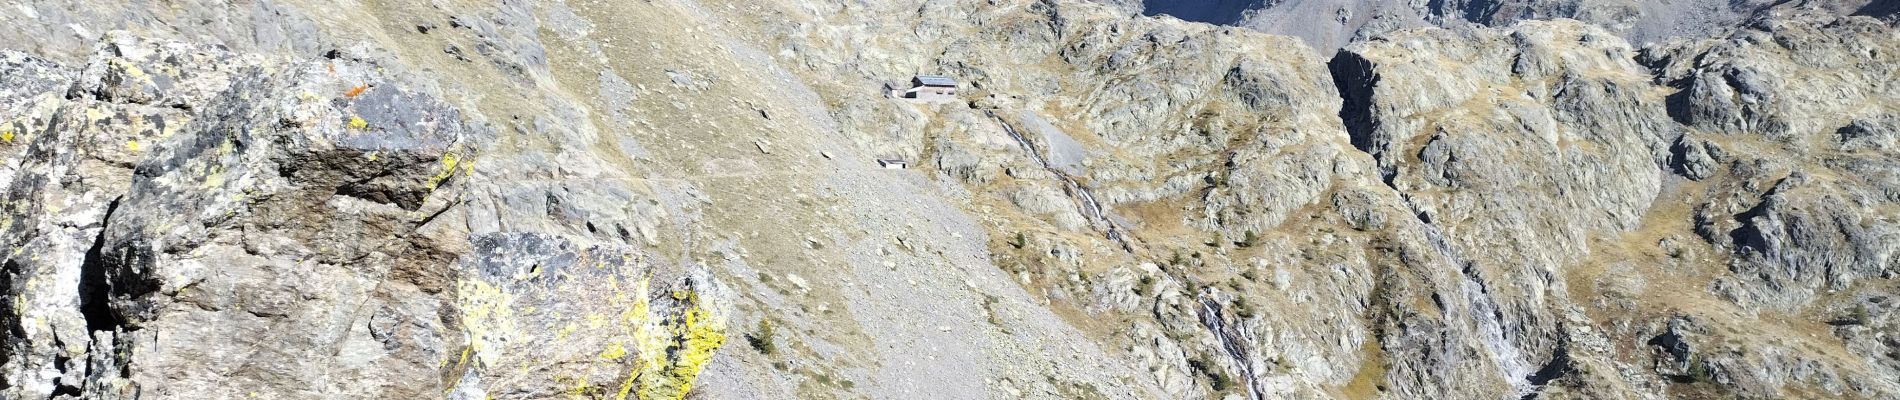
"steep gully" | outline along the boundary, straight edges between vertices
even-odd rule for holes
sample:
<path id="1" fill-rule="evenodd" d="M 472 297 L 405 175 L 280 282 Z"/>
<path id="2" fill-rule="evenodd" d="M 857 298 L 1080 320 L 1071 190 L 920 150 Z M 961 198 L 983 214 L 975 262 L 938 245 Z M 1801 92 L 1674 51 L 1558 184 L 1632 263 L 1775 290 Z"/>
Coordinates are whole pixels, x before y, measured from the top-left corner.
<path id="1" fill-rule="evenodd" d="M 1261 386 L 1254 369 L 1254 354 L 1246 345 L 1253 342 L 1250 331 L 1240 327 L 1232 327 L 1223 315 L 1220 303 L 1210 296 L 1205 295 L 1201 297 L 1201 321 L 1221 343 L 1222 347 L 1228 354 L 1241 371 L 1242 377 L 1247 384 L 1249 398 L 1256 400 L 1264 400 Z"/>
<path id="2" fill-rule="evenodd" d="M 1408 196 L 1407 204 L 1418 217 L 1433 248 L 1449 261 L 1461 267 L 1464 279 L 1460 289 L 1467 301 L 1467 313 L 1475 320 L 1481 339 L 1498 364 L 1499 373 L 1526 399 L 1534 398 L 1548 378 L 1538 379 L 1542 371 L 1533 369 L 1521 350 L 1507 336 L 1499 307 L 1476 276 L 1475 265 L 1461 257 L 1449 246 L 1440 230 L 1412 205 Z M 1372 146 L 1370 106 L 1371 91 L 1378 78 L 1371 70 L 1370 63 L 1342 51 L 1329 64 L 1329 70 L 1343 100 L 1340 116 L 1345 122 L 1355 148 L 1368 152 Z M 1051 164 L 1038 148 L 1010 123 L 989 110 L 985 110 L 986 115 L 997 122 L 1037 164 L 1063 182 L 1066 192 L 1095 227 L 1102 230 L 1107 238 L 1116 242 L 1126 251 L 1133 253 L 1132 247 L 1123 236 L 1119 225 L 1105 215 L 1102 207 L 1088 188 Z M 1236 327 L 1224 317 L 1220 303 L 1211 297 L 1202 295 L 1201 322 L 1221 344 L 1222 348 L 1237 366 L 1252 400 L 1263 400 L 1261 386 L 1253 367 L 1254 352 L 1248 346 L 1252 341 L 1244 328 Z M 1382 168 L 1381 179 L 1390 186 L 1394 172 Z"/>
<path id="3" fill-rule="evenodd" d="M 1525 399 L 1536 398 L 1544 384 L 1554 378 L 1549 371 L 1553 365 L 1535 368 L 1505 330 L 1501 309 L 1478 276 L 1474 263 L 1460 256 L 1448 243 L 1440 229 L 1416 207 L 1408 196 L 1402 196 L 1419 220 L 1432 248 L 1450 262 L 1461 267 L 1463 279 L 1460 289 L 1467 303 L 1467 314 L 1476 323 L 1477 333 L 1494 360 L 1499 373 Z M 1347 52 L 1339 52 L 1328 64 L 1330 75 L 1342 99 L 1342 107 L 1339 114 L 1347 129 L 1354 147 L 1380 158 L 1380 154 L 1372 151 L 1372 91 L 1379 79 L 1369 62 Z M 1133 252 L 1119 225 L 1107 216 L 1089 189 L 1051 164 L 1038 148 L 1008 121 L 996 115 L 993 110 L 985 110 L 986 115 L 997 122 L 1037 164 L 1063 182 L 1066 192 L 1077 204 L 1078 209 L 1109 239 L 1116 242 L 1126 251 Z M 1224 317 L 1219 302 L 1210 297 L 1202 296 L 1201 321 L 1220 342 L 1223 349 L 1239 368 L 1251 399 L 1262 400 L 1261 387 L 1253 368 L 1254 354 L 1248 345 L 1252 340 L 1246 336 L 1246 330 L 1235 326 Z M 1380 168 L 1381 180 L 1390 186 L 1396 172 L 1390 168 Z M 1561 350 L 1552 363 L 1564 363 Z"/>
<path id="4" fill-rule="evenodd" d="M 986 115 L 995 120 L 1023 149 L 1035 162 L 1063 182 L 1067 193 L 1076 201 L 1083 214 L 1090 218 L 1092 225 L 1104 231 L 1107 238 L 1116 242 L 1126 251 L 1133 253 L 1133 248 L 1125 239 L 1118 224 L 1106 216 L 1103 209 L 1089 189 L 1051 164 L 1038 148 L 1007 121 L 997 116 L 993 110 L 985 110 Z M 1253 367 L 1254 354 L 1247 345 L 1253 342 L 1248 330 L 1235 326 L 1224 317 L 1220 303 L 1205 293 L 1201 297 L 1200 319 L 1202 323 L 1221 344 L 1222 348 L 1239 368 L 1241 377 L 1246 383 L 1249 398 L 1253 400 L 1263 400 L 1261 386 Z"/>
<path id="5" fill-rule="evenodd" d="M 1476 264 L 1459 255 L 1448 243 L 1440 228 L 1414 202 L 1413 198 L 1392 184 L 1396 174 L 1396 167 L 1381 165 L 1380 179 L 1398 193 L 1410 211 L 1416 216 L 1431 247 L 1449 262 L 1460 267 L 1462 279 L 1460 290 L 1466 301 L 1467 314 L 1477 326 L 1477 335 L 1495 361 L 1499 373 L 1523 399 L 1536 399 L 1544 385 L 1561 373 L 1567 360 L 1561 347 L 1548 365 L 1535 369 L 1506 331 L 1501 309 L 1480 279 Z M 1328 63 L 1329 73 L 1342 100 L 1339 115 L 1347 130 L 1353 146 L 1379 160 L 1387 156 L 1375 151 L 1372 94 L 1380 78 L 1374 71 L 1370 62 L 1350 52 L 1340 51 Z"/>
<path id="6" fill-rule="evenodd" d="M 1076 203 L 1082 214 L 1089 218 L 1093 226 L 1103 231 L 1107 238 L 1118 243 L 1126 251 L 1132 253 L 1134 248 L 1125 240 L 1119 225 L 1105 214 L 1102 207 L 1087 187 L 1082 185 L 1073 178 L 1051 164 L 1038 149 L 1007 121 L 997 116 L 993 110 L 984 110 L 987 116 L 997 121 L 1007 134 L 1011 136 L 1037 164 L 1064 183 L 1065 191 Z"/>

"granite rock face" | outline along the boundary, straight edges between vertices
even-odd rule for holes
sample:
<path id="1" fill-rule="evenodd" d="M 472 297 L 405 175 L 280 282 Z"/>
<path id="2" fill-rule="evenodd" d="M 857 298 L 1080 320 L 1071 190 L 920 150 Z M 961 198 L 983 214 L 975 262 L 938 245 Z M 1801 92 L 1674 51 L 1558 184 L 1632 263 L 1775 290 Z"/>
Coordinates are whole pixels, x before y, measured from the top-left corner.
<path id="1" fill-rule="evenodd" d="M 1523 22 L 1507 30 L 1407 30 L 1348 46 L 1330 64 L 1346 103 L 1342 114 L 1357 146 L 1376 156 L 1385 179 L 1427 223 L 1445 230 L 1449 248 L 1465 256 L 1467 274 L 1498 299 L 1505 353 L 1556 354 L 1527 360 L 1568 364 L 1552 392 L 1602 398 L 1694 393 L 1697 386 L 1664 382 L 1703 382 L 1730 396 L 1888 397 L 1895 393 L 1889 370 L 1887 356 L 1853 356 L 1799 349 L 1866 345 L 1822 335 L 1791 341 L 1784 329 L 1869 333 L 1858 321 L 1875 297 L 1885 302 L 1893 262 L 1885 182 L 1893 155 L 1864 149 L 1880 147 L 1880 126 L 1898 97 L 1875 76 L 1891 76 L 1894 63 L 1877 58 L 1893 40 L 1893 25 L 1870 18 L 1807 12 L 1757 21 L 1725 38 L 1682 40 L 1636 52 L 1607 31 L 1574 22 Z M 1667 381 L 1626 373 L 1650 362 L 1640 355 L 1569 351 L 1580 340 L 1571 312 L 1594 316 L 1609 338 L 1636 337 L 1657 353 L 1654 370 Z M 1802 314 L 1801 322 L 1763 325 L 1737 312 Z"/>
<path id="2" fill-rule="evenodd" d="M 1462 293 L 1498 371 L 1522 390 L 1535 390 L 1538 366 L 1588 360 L 1616 367 L 1615 360 L 1590 360 L 1599 354 L 1568 354 L 1564 314 L 1577 306 L 1563 293 L 1571 283 L 1560 275 L 1593 252 L 1585 238 L 1636 229 L 1662 187 L 1664 148 L 1680 133 L 1664 111 L 1662 93 L 1654 88 L 1626 43 L 1598 28 L 1572 21 L 1523 23 L 1508 30 L 1478 30 L 1464 34 L 1442 29 L 1407 30 L 1348 47 L 1329 63 L 1346 101 L 1342 113 L 1356 146 L 1378 159 L 1380 175 L 1432 234 L 1431 242 L 1461 269 L 1463 284 L 1446 295 Z"/>
<path id="3" fill-rule="evenodd" d="M 106 35 L 83 67 L 70 69 L 17 51 L 6 54 L 12 99 L 1 140 L 17 149 L 9 162 L 7 215 L 12 251 L 5 265 L 9 293 L 6 396 L 26 398 L 353 398 L 481 396 L 480 378 L 520 388 L 557 385 L 551 374 L 519 378 L 494 372 L 537 353 L 503 351 L 526 336 L 518 326 L 535 322 L 534 335 L 589 334 L 589 347 L 557 347 L 596 357 L 602 348 L 619 349 L 637 372 L 596 367 L 570 377 L 596 380 L 604 393 L 635 386 L 646 398 L 678 397 L 724 339 L 723 297 L 711 277 L 653 282 L 656 269 L 636 251 L 588 248 L 556 238 L 494 236 L 469 232 L 462 208 L 476 150 L 493 141 L 496 133 L 444 102 L 421 80 L 349 48 L 303 59 L 232 53 L 220 47 L 143 39 L 117 31 Z M 572 314 L 574 319 L 612 315 L 613 325 L 561 330 L 558 321 L 517 317 L 508 311 L 527 303 L 574 304 L 535 296 L 584 289 L 583 294 L 611 294 L 611 310 Z M 602 272 L 577 275 L 575 284 L 539 276 L 540 270 L 564 267 L 563 262 Z"/>
<path id="4" fill-rule="evenodd" d="M 1894 174 L 1900 164 L 1883 140 L 1900 106 L 1900 94 L 1890 81 L 1897 68 L 1891 54 L 1897 38 L 1892 23 L 1865 17 L 1839 17 L 1818 13 L 1802 13 L 1755 22 L 1724 39 L 1684 41 L 1645 50 L 1642 59 L 1654 69 L 1659 81 L 1680 90 L 1671 97 L 1671 111 L 1712 161 L 1702 184 L 1693 186 L 1695 233 L 1729 257 L 1725 262 L 1733 275 L 1718 277 L 1708 288 L 1723 299 L 1751 309 L 1786 310 L 1829 323 L 1824 341 L 1853 350 L 1830 356 L 1774 348 L 1762 353 L 1709 358 L 1713 369 L 1732 375 L 1732 381 L 1755 394 L 1788 380 L 1816 380 L 1828 392 L 1877 397 L 1891 396 L 1896 387 L 1890 378 L 1895 358 L 1892 351 L 1871 351 L 1871 337 L 1879 336 L 1881 312 L 1893 292 L 1891 281 L 1900 262 L 1896 250 Z M 1773 368 L 1778 363 L 1795 363 L 1799 368 Z"/>
<path id="5" fill-rule="evenodd" d="M 1505 28 L 1519 21 L 1559 19 L 1574 19 L 1595 24 L 1640 46 L 1679 37 L 1717 37 L 1756 17 L 1800 10 L 1820 10 L 1839 15 L 1851 14 L 1877 16 L 1892 15 L 1895 10 L 1889 2 L 1862 0 L 1811 0 L 1789 1 L 1748 0 L 1689 0 L 1667 1 L 1612 0 L 1465 0 L 1429 1 L 1297 0 L 1250 2 L 1180 2 L 1163 0 L 1144 2 L 1147 6 L 1121 5 L 1152 15 L 1169 15 L 1189 20 L 1248 28 L 1298 37 L 1325 53 L 1354 41 L 1400 29 L 1424 26 L 1455 28 L 1476 25 Z"/>
<path id="6" fill-rule="evenodd" d="M 0 397 L 69 399 L 202 398 L 702 399 L 807 398 L 1891 398 L 1900 395 L 1895 269 L 1900 262 L 1900 95 L 1893 11 L 1869 2 L 1266 2 L 1246 16 L 1299 37 L 1138 15 L 1139 4 L 1075 0 L 965 1 L 334 2 L 278 0 L 149 4 L 35 3 L 0 10 L 22 28 L 0 32 L 0 245 Z M 883 89 L 916 74 L 945 74 L 960 81 L 956 101 L 891 99 Z M 1686 7 L 1722 7 L 1678 31 L 1650 32 Z"/>

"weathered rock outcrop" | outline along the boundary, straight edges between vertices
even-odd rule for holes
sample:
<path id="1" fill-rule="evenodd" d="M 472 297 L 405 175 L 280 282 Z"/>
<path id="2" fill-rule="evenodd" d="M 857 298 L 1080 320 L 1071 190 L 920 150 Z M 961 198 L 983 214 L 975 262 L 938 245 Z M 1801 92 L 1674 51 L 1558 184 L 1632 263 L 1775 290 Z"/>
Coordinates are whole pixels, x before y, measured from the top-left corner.
<path id="1" fill-rule="evenodd" d="M 1611 371 L 1621 367 L 1612 357 L 1567 351 L 1573 335 L 1567 314 L 1577 306 L 1562 293 L 1568 290 L 1565 270 L 1592 254 L 1591 238 L 1636 229 L 1662 185 L 1663 148 L 1680 134 L 1664 112 L 1662 94 L 1632 59 L 1634 52 L 1620 39 L 1600 29 L 1573 21 L 1522 23 L 1508 30 L 1406 30 L 1347 47 L 1329 63 L 1346 103 L 1340 115 L 1350 129 L 1354 144 L 1377 159 L 1381 178 L 1402 196 L 1418 221 L 1429 226 L 1435 248 L 1462 269 L 1461 284 L 1435 294 L 1436 298 L 1458 296 L 1468 304 L 1461 320 L 1471 324 L 1496 372 L 1522 392 L 1534 393 L 1559 373 L 1586 362 Z M 1613 391 L 1596 396 L 1627 396 Z"/>
<path id="2" fill-rule="evenodd" d="M 1695 148 L 1678 163 L 1694 166 L 1701 184 L 1684 186 L 1693 202 L 1694 231 L 1722 254 L 1729 273 L 1714 278 L 1707 289 L 1744 309 L 1776 310 L 1802 316 L 1801 324 L 1836 335 L 1811 339 L 1837 351 L 1814 352 L 1778 344 L 1748 352 L 1721 353 L 1732 346 L 1701 356 L 1717 380 L 1750 394 L 1769 393 L 1791 381 L 1802 382 L 1830 395 L 1893 396 L 1898 386 L 1891 378 L 1896 357 L 1892 351 L 1870 351 L 1893 290 L 1891 280 L 1899 263 L 1900 225 L 1896 225 L 1894 175 L 1900 164 L 1883 139 L 1900 107 L 1900 91 L 1891 82 L 1900 64 L 1892 55 L 1900 41 L 1892 24 L 1867 17 L 1841 17 L 1813 12 L 1757 21 L 1724 39 L 1682 41 L 1645 50 L 1643 60 L 1655 69 L 1658 81 L 1679 89 L 1670 100 L 1671 115 L 1684 124 Z M 1724 335 L 1727 341 L 1753 342 L 1756 330 Z"/>
<path id="3" fill-rule="evenodd" d="M 1862 319 L 1873 321 L 1889 282 L 1892 257 L 1886 190 L 1892 156 L 1878 152 L 1886 114 L 1899 97 L 1878 76 L 1892 76 L 1895 63 L 1881 58 L 1895 37 L 1892 25 L 1872 19 L 1808 12 L 1758 21 L 1727 39 L 1688 40 L 1646 49 L 1640 57 L 1607 32 L 1573 22 L 1524 22 L 1502 31 L 1408 30 L 1346 47 L 1331 63 L 1347 105 L 1342 113 L 1356 145 L 1378 158 L 1383 177 L 1429 225 L 1443 227 L 1450 249 L 1464 257 L 1466 274 L 1496 301 L 1504 354 L 1533 354 L 1523 362 L 1569 364 L 1552 394 L 1623 397 L 1705 390 L 1684 382 L 1708 382 L 1730 395 L 1887 397 L 1895 394 L 1887 356 L 1846 357 L 1844 347 L 1868 348 Z M 1652 361 L 1635 354 L 1591 354 L 1566 349 L 1601 338 L 1641 342 L 1658 352 L 1654 370 L 1668 381 L 1625 372 Z M 1861 343 L 1804 335 L 1787 340 L 1788 332 L 1824 331 L 1828 325 Z M 1744 314 L 1790 312 L 1794 319 L 1765 325 Z M 1609 329 L 1601 334 L 1572 328 L 1580 323 Z M 1527 379 L 1532 382 L 1552 379 L 1541 371 Z"/>
<path id="4" fill-rule="evenodd" d="M 1152 15 L 1168 15 L 1195 21 L 1243 27 L 1300 38 L 1321 51 L 1331 51 L 1347 44 L 1400 29 L 1432 25 L 1449 28 L 1473 25 L 1508 27 L 1522 20 L 1575 19 L 1595 24 L 1638 45 L 1665 41 L 1671 38 L 1720 36 L 1755 17 L 1798 10 L 1825 10 L 1833 14 L 1892 15 L 1895 9 L 1888 2 L 1863 0 L 1812 0 L 1790 1 L 1750 0 L 1689 0 L 1667 1 L 1611 0 L 1466 0 L 1430 1 L 1286 0 L 1257 2 L 1188 2 L 1150 1 L 1145 8 L 1140 5 L 1122 6 Z M 1118 1 L 1098 0 L 1112 5 Z"/>
<path id="5" fill-rule="evenodd" d="M 654 284 L 655 263 L 637 254 L 602 250 L 577 259 L 562 238 L 503 240 L 471 235 L 463 208 L 475 155 L 497 136 L 492 129 L 443 101 L 425 81 L 359 47 L 306 58 L 235 54 L 218 47 L 141 39 L 118 31 L 107 35 L 83 68 L 73 68 L 12 51 L 5 55 L 10 105 L 1 116 L 0 139 L 11 151 L 5 216 L 9 249 L 2 289 L 8 294 L 4 392 L 8 398 L 325 398 L 438 397 L 445 393 L 480 393 L 500 380 L 515 388 L 576 386 L 561 379 L 596 379 L 604 393 L 637 389 L 643 398 L 678 398 L 724 340 L 727 297 L 712 279 L 675 276 Z M 538 317 L 516 322 L 513 310 L 554 304 L 598 304 L 612 311 L 570 314 L 572 319 L 612 314 L 616 324 L 577 331 L 588 336 L 551 349 L 587 352 L 569 359 L 594 359 L 602 348 L 622 349 L 602 362 L 635 369 L 589 368 L 595 374 L 510 376 L 516 362 L 548 359 L 519 350 L 519 324 L 543 321 L 534 334 L 576 333 Z M 500 257 L 552 257 L 570 264 L 615 261 L 612 279 L 548 282 L 537 275 L 561 263 L 515 265 Z M 612 299 L 575 303 L 559 298 L 532 298 L 543 291 L 612 295 Z M 518 281 L 545 282 L 535 288 L 494 289 Z"/>
<path id="6" fill-rule="evenodd" d="M 104 398 L 241 396 L 245 391 L 283 396 L 426 395 L 386 371 L 430 371 L 460 340 L 441 336 L 456 322 L 439 318 L 453 273 L 446 253 L 428 235 L 432 218 L 450 203 L 436 189 L 460 170 L 438 167 L 477 135 L 452 109 L 402 87 L 400 77 L 379 73 L 373 63 L 339 60 L 295 62 L 228 52 L 214 47 L 145 40 L 109 34 L 83 69 L 66 74 L 15 52 L 9 72 L 65 83 L 17 95 L 33 99 L 0 135 L 23 150 L 14 160 L 7 205 L 11 244 L 6 291 L 19 300 L 7 350 L 9 394 L 22 397 L 73 396 Z M 435 327 L 426 333 L 365 331 L 366 326 L 339 322 L 372 319 Z M 366 91 L 358 82 L 373 82 L 378 88 Z M 346 348 L 365 352 L 340 356 Z"/>
<path id="7" fill-rule="evenodd" d="M 278 0 L 245 3 L 29 4 L 0 11 L 33 24 L 0 33 L 0 232 L 0 339 L 0 397 L 13 398 L 842 398 L 1890 398 L 1900 394 L 1894 271 L 1900 252 L 1896 32 L 1889 12 L 1865 1 L 1764 3 L 1569 1 L 1265 2 L 1252 21 L 1275 20 L 1300 38 L 1138 15 L 1132 5 L 1077 0 L 943 1 L 366 2 Z M 1731 31 L 1636 49 L 1626 41 L 1688 6 L 1724 8 L 1685 27 Z M 917 102 L 884 96 L 885 84 L 924 72 L 959 79 L 957 101 Z M 876 159 L 908 160 L 909 169 L 882 169 Z"/>

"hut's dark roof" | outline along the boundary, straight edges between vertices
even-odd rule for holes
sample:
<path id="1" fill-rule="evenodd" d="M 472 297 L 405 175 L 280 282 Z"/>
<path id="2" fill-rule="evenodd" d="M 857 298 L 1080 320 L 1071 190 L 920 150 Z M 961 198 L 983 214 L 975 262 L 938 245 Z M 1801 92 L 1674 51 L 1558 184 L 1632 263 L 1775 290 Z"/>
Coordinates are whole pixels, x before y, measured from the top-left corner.
<path id="1" fill-rule="evenodd" d="M 932 75 L 918 75 L 913 78 L 913 83 L 917 85 L 926 86 L 954 87 L 958 85 L 955 80 L 946 76 Z"/>

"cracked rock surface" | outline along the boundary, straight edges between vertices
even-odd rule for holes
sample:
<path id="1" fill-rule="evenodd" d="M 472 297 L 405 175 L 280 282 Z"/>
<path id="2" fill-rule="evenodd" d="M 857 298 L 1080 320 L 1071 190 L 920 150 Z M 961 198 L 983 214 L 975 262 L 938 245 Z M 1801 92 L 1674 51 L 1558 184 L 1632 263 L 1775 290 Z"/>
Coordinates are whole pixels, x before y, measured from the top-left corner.
<path id="1" fill-rule="evenodd" d="M 1900 90 L 1895 8 L 1879 1 L 1712 2 L 1552 1 L 1359 2 L 1304 0 L 1222 3 L 1207 12 L 1258 9 L 1219 26 L 1140 14 L 1144 4 L 1078 0 L 428 1 L 274 1 L 137 3 L 33 2 L 1 8 L 0 132 L 0 399 L 372 398 L 537 399 L 1011 398 L 1422 399 L 1900 398 Z M 881 91 L 916 74 L 944 74 L 960 82 L 955 101 L 904 101 Z"/>

